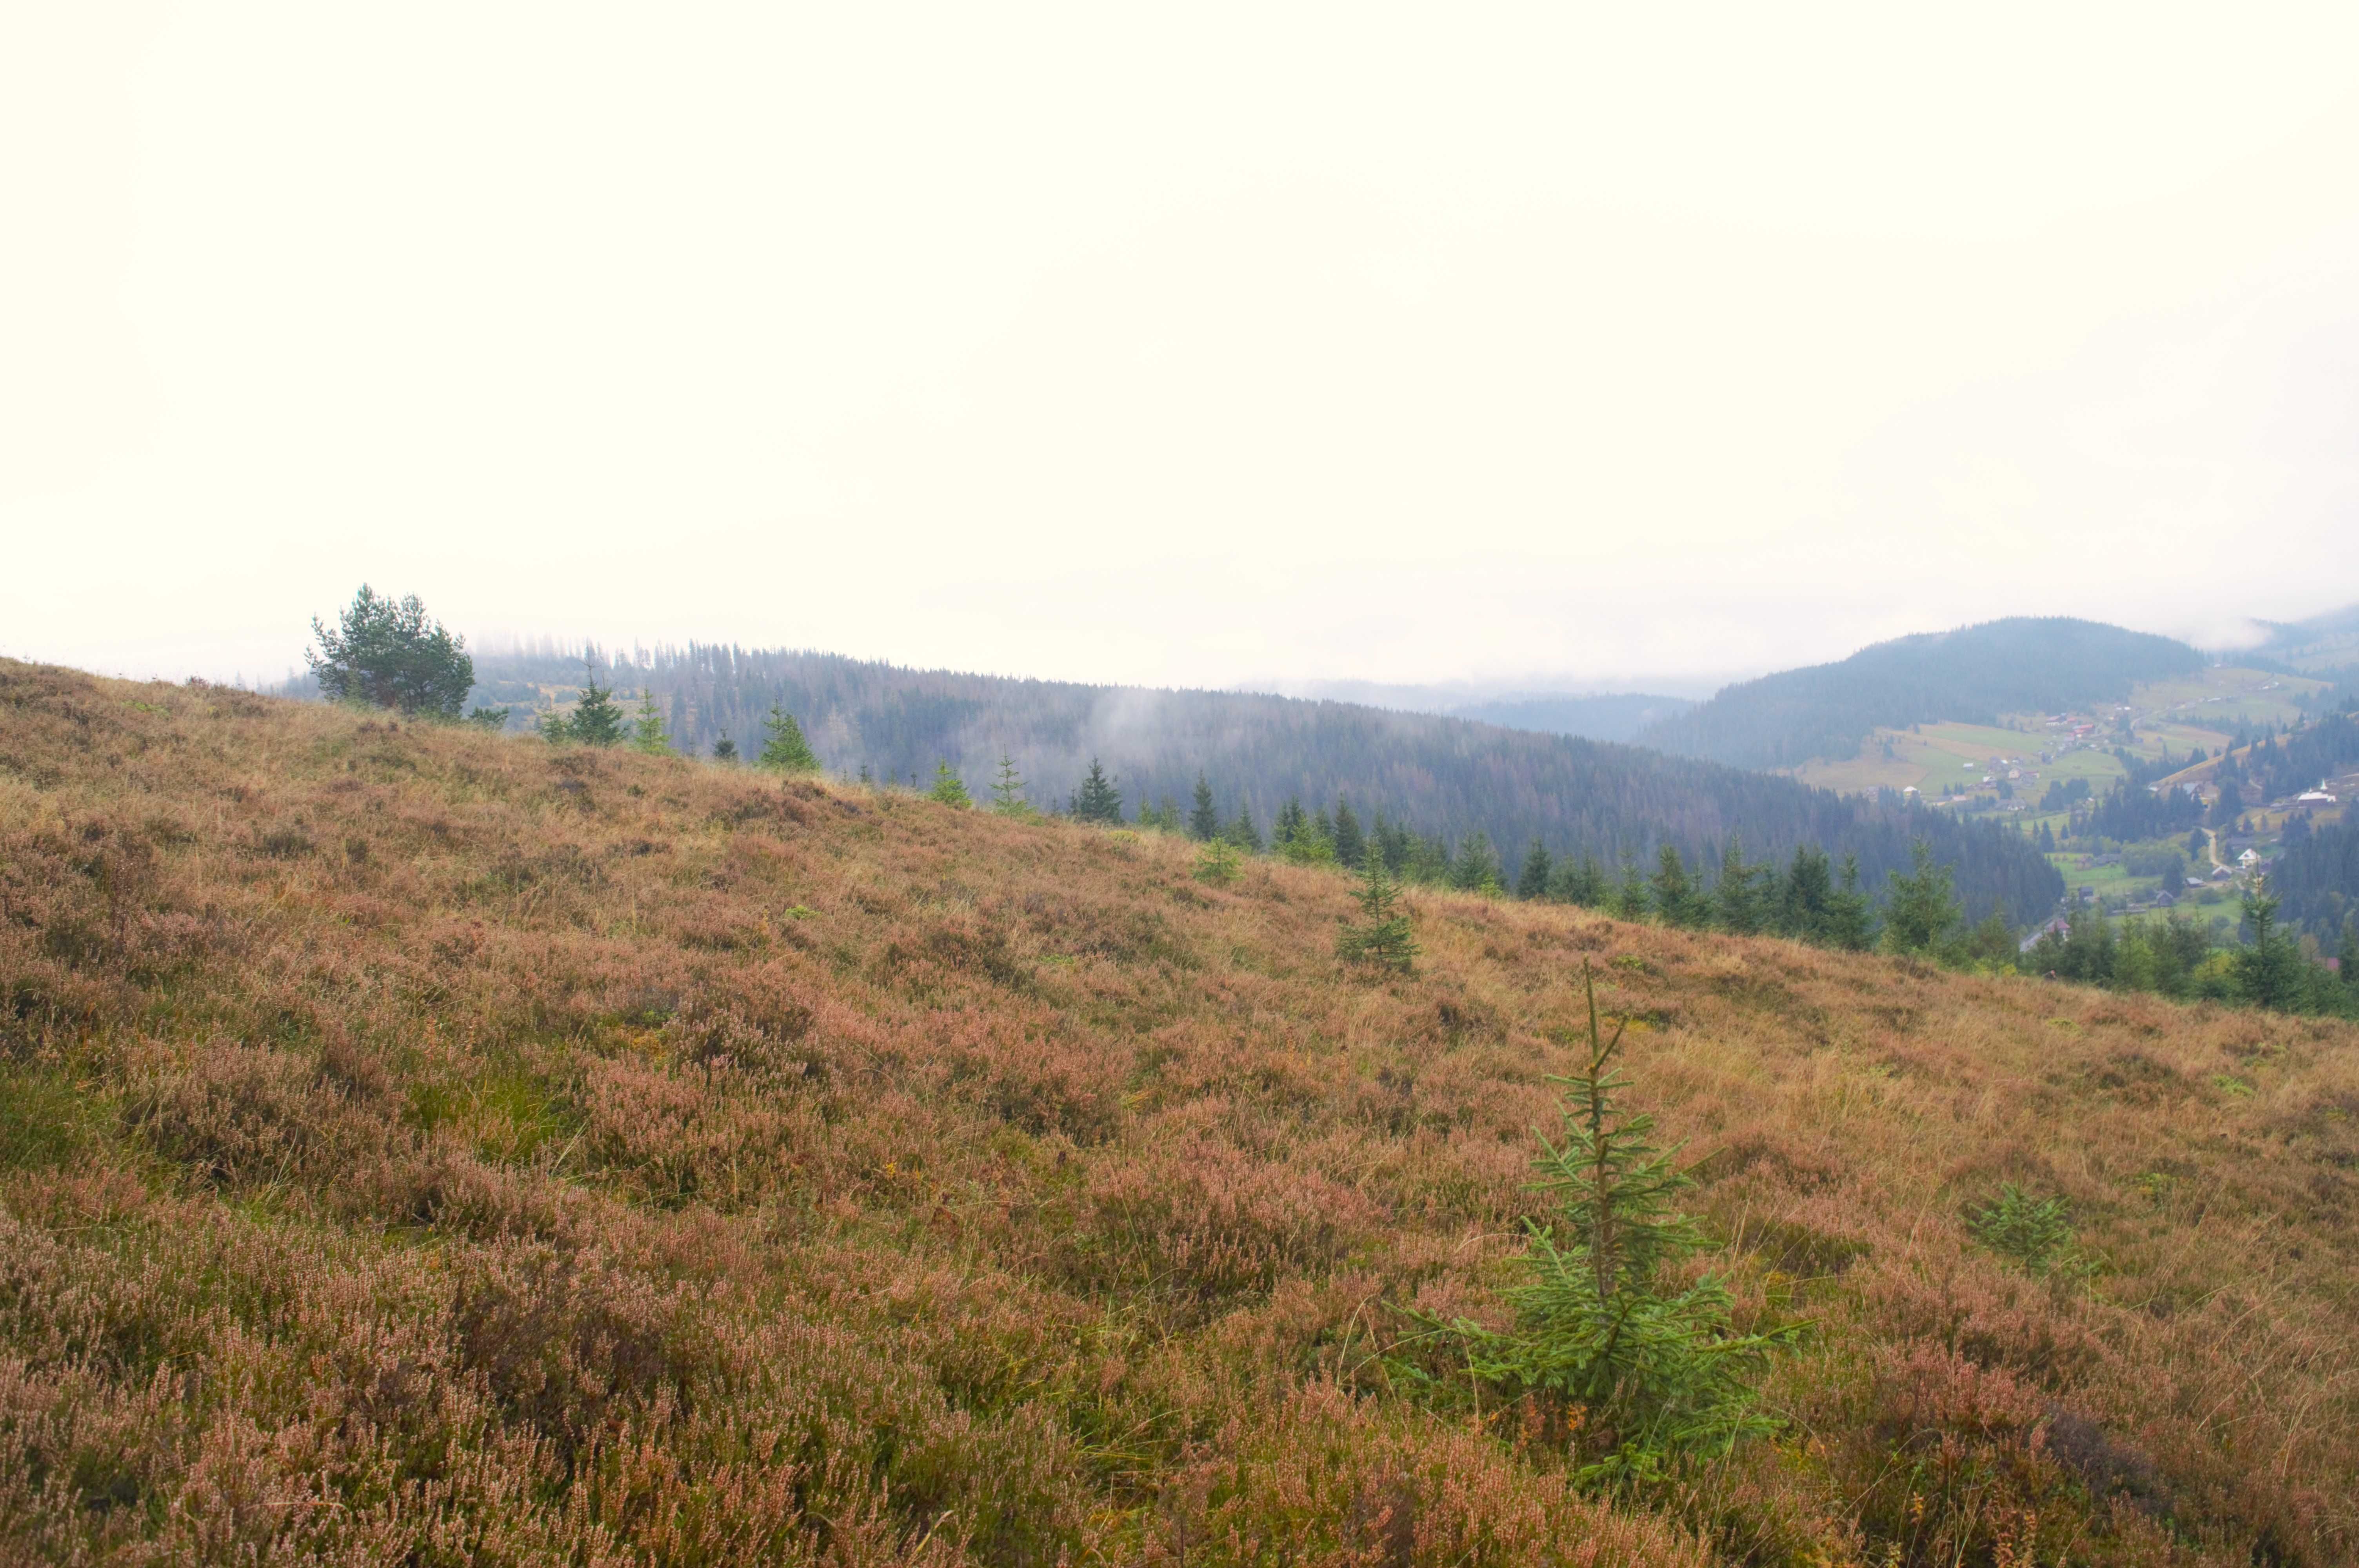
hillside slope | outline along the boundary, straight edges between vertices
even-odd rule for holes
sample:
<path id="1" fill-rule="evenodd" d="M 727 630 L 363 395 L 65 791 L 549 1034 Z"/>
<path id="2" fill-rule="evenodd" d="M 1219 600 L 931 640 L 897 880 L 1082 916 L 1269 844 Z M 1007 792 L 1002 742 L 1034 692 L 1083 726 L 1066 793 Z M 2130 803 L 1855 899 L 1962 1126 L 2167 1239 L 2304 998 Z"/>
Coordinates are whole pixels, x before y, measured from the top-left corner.
<path id="1" fill-rule="evenodd" d="M 1575 910 L 1418 893 L 1419 972 L 1379 983 L 1332 957 L 1348 887 L 1326 872 L 1256 863 L 1232 890 L 1197 885 L 1185 844 L 1058 823 L 1027 826 L 898 795 L 364 719 L 341 709 L 0 665 L 0 1560 L 84 1561 L 1073 1563 L 2341 1563 L 2359 1549 L 2359 1031 L 1619 924 Z M 1678 1490 L 1617 1503 L 1580 1494 L 1543 1426 L 1396 1374 L 1408 1303 L 1496 1319 L 1549 1074 L 1566 1071 L 1582 959 L 1634 1028 L 1633 1095 L 1680 1140 L 1743 1318 L 1816 1323 L 1766 1390 L 1785 1433 Z M 1963 1215 L 2005 1182 L 2067 1198 L 2091 1270 L 2030 1279 L 1974 1241 Z"/>
<path id="2" fill-rule="evenodd" d="M 1747 768 L 1791 768 L 1817 758 L 1849 758 L 1874 730 L 1946 720 L 1990 724 L 2006 713 L 2077 708 L 2125 696 L 2134 685 L 2201 670 L 2205 659 L 2195 648 L 2171 639 L 2080 620 L 2015 618 L 1880 643 L 1834 663 L 1787 671 L 1724 688 L 1696 708 L 1640 731 L 1639 743 Z"/>
<path id="3" fill-rule="evenodd" d="M 1659 752 L 1429 715 L 1242 693 L 1147 690 L 906 669 L 829 654 L 699 646 L 601 677 L 653 689 L 678 742 L 692 752 L 723 730 L 751 743 L 773 702 L 799 715 L 821 759 L 838 774 L 931 780 L 938 759 L 948 759 L 981 800 L 1003 752 L 1031 783 L 1036 805 L 1060 806 L 1093 756 L 1115 775 L 1131 813 L 1149 799 L 1188 804 L 1198 773 L 1207 774 L 1224 820 L 1245 804 L 1265 831 L 1289 796 L 1314 807 L 1346 796 L 1364 821 L 1373 812 L 1454 843 L 1481 831 L 1511 865 L 1535 838 L 1557 852 L 1651 864 L 1658 844 L 1675 844 L 1693 865 L 1712 864 L 1734 834 L 1752 856 L 1783 859 L 1804 843 L 1857 855 L 1871 892 L 1908 863 L 1910 838 L 1927 837 L 1976 918 L 1996 906 L 2018 927 L 2047 918 L 2064 892 L 2061 881 L 2030 845 L 2012 835 Z M 479 660 L 481 688 L 506 703 L 583 676 L 580 665 L 509 657 Z"/>

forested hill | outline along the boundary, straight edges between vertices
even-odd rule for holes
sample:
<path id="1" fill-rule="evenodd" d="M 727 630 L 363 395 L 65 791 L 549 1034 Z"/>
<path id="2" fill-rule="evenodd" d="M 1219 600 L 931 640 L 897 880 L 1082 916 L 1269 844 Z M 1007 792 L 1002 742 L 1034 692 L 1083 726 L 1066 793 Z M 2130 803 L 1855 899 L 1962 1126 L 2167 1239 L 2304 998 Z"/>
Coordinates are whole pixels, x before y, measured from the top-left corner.
<path id="1" fill-rule="evenodd" d="M 1875 729 L 1945 720 L 1990 724 L 2004 713 L 2080 708 L 2125 697 L 2138 683 L 2196 672 L 2206 663 L 2199 650 L 2173 639 L 2070 618 L 2010 618 L 1943 633 L 1913 635 L 1870 646 L 1839 662 L 1787 671 L 1724 688 L 1705 704 L 1645 730 L 1639 743 L 1748 768 L 1789 768 L 1816 758 L 1848 758 Z"/>
<path id="2" fill-rule="evenodd" d="M 927 781 L 944 759 L 983 796 L 1005 752 L 1039 806 L 1062 806 L 1094 757 L 1114 775 L 1131 813 L 1145 802 L 1188 802 L 1200 771 L 1210 780 L 1224 820 L 1245 806 L 1264 828 L 1289 797 L 1312 807 L 1347 797 L 1354 807 L 1457 842 L 1481 831 L 1509 864 L 1537 837 L 1554 852 L 1645 861 L 1665 841 L 1709 867 L 1734 833 L 1752 856 L 1786 855 L 1805 842 L 1858 854 L 1870 888 L 1907 863 L 1909 838 L 1923 835 L 1958 872 L 1959 891 L 1976 917 L 1996 905 L 2017 925 L 2041 918 L 2062 893 L 2060 879 L 2024 839 L 1988 826 L 1966 827 L 1941 815 L 1839 796 L 1777 779 L 1624 746 L 1333 702 L 1208 691 L 1158 691 L 906 669 L 829 654 L 698 645 L 603 669 L 601 677 L 628 695 L 652 690 L 678 747 L 702 754 L 725 732 L 748 752 L 759 745 L 763 718 L 776 703 L 797 716 L 827 769 L 842 776 Z M 480 656 L 476 701 L 528 705 L 547 687 L 567 699 L 584 676 L 580 662 L 547 654 Z"/>

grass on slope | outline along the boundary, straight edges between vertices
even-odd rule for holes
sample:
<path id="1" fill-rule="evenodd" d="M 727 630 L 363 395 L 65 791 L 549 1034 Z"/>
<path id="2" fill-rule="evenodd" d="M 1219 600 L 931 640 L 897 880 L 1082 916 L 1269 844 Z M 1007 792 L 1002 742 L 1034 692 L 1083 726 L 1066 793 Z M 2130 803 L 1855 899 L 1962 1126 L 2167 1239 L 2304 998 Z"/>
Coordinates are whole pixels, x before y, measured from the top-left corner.
<path id="1" fill-rule="evenodd" d="M 0 665 L 0 1558 L 82 1562 L 870 1563 L 2319 1563 L 2347 1561 L 2359 1542 L 2359 1396 L 2353 1384 L 2359 1033 L 2349 1027 L 1935 972 L 1876 958 L 1620 924 L 1581 911 L 1418 892 L 1419 972 L 1379 983 L 1332 957 L 1349 885 L 1328 872 L 1257 863 L 1228 891 L 1192 881 L 1190 846 L 647 758 L 366 720 L 346 711 Z M 1673 1492 L 1615 1502 L 1577 1493 L 1549 1412 L 1483 1403 L 1443 1365 L 1419 1394 L 1393 1360 L 1407 1303 L 1495 1319 L 1550 1074 L 1571 1066 L 1580 958 L 1599 960 L 1633 1034 L 1634 1099 L 1689 1146 L 1745 1321 L 1816 1321 L 1766 1392 L 1786 1432 Z M 1972 1217 L 2007 1184 L 2072 1206 L 2070 1264 L 2036 1275 L 1979 1239 Z"/>

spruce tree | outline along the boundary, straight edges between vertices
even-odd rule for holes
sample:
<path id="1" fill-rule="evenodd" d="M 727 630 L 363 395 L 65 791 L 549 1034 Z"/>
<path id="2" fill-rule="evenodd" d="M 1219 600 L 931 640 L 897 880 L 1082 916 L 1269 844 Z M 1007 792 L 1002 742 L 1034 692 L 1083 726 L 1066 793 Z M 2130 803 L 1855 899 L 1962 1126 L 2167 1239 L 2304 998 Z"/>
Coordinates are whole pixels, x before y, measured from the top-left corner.
<path id="1" fill-rule="evenodd" d="M 955 809 L 967 809 L 972 804 L 971 797 L 960 776 L 952 770 L 946 759 L 939 759 L 934 783 L 929 792 L 929 798 Z"/>
<path id="2" fill-rule="evenodd" d="M 1366 849 L 1366 842 L 1358 820 L 1346 802 L 1339 796 L 1333 817 L 1333 845 L 1336 860 L 1348 869 L 1358 870 Z"/>
<path id="3" fill-rule="evenodd" d="M 712 752 L 713 759 L 718 762 L 725 764 L 734 764 L 737 760 L 737 748 L 734 741 L 724 730 L 715 741 Z"/>
<path id="4" fill-rule="evenodd" d="M 571 715 L 561 722 L 561 739 L 579 744 L 606 748 L 617 744 L 623 738 L 625 722 L 619 707 L 613 701 L 611 688 L 602 687 L 597 681 L 595 666 L 585 660 L 585 688 Z"/>
<path id="5" fill-rule="evenodd" d="M 1828 943 L 1834 886 L 1827 854 L 1814 846 L 1797 847 L 1782 886 L 1776 916 L 1777 928 L 1784 935 L 1812 943 Z"/>
<path id="6" fill-rule="evenodd" d="M 2279 900 L 2256 882 L 2242 898 L 2242 920 L 2252 931 L 2251 944 L 2236 951 L 2232 961 L 2239 991 L 2245 1000 L 2267 1010 L 2296 1011 L 2302 1001 L 2304 960 L 2295 940 L 2277 925 Z"/>
<path id="7" fill-rule="evenodd" d="M 1451 874 L 1451 885 L 1461 890 L 1496 895 L 1505 892 L 1498 857 L 1486 833 L 1478 828 L 1464 840 L 1461 847 Z"/>
<path id="8" fill-rule="evenodd" d="M 1849 951 L 1865 951 L 1875 944 L 1874 914 L 1869 900 L 1860 886 L 1860 871 L 1855 853 L 1846 853 L 1838 887 L 1828 898 L 1823 939 L 1828 945 Z"/>
<path id="9" fill-rule="evenodd" d="M 1927 954 L 1938 949 L 1962 916 L 1954 892 L 1952 869 L 1934 862 L 1930 846 L 1921 838 L 1911 842 L 1911 871 L 1907 877 L 1897 871 L 1888 873 L 1889 889 L 1885 910 L 1886 947 L 1898 954 Z"/>
<path id="10" fill-rule="evenodd" d="M 1017 772 L 1011 757 L 1004 751 L 992 788 L 992 812 L 1002 816 L 1027 818 L 1037 815 L 1024 795 L 1025 782 Z"/>
<path id="11" fill-rule="evenodd" d="M 1409 917 L 1400 906 L 1400 892 L 1379 854 L 1365 857 L 1361 888 L 1356 895 L 1363 918 L 1358 924 L 1347 924 L 1338 937 L 1338 954 L 1344 958 L 1402 973 L 1410 969 L 1418 946 L 1411 933 Z"/>
<path id="12" fill-rule="evenodd" d="M 1526 1222 L 1525 1281 L 1506 1292 L 1518 1321 L 1507 1331 L 1418 1314 L 1435 1336 L 1457 1342 L 1468 1369 L 1511 1398 L 1532 1397 L 1575 1410 L 1580 1480 L 1619 1487 L 1654 1481 L 1690 1463 L 1723 1457 L 1739 1444 L 1776 1429 L 1759 1408 L 1758 1386 L 1772 1354 L 1793 1344 L 1800 1324 L 1741 1335 L 1734 1326 L 1732 1293 L 1709 1272 L 1682 1285 L 1675 1266 L 1709 1247 L 1701 1231 L 1675 1203 L 1693 1180 L 1673 1165 L 1680 1148 L 1654 1146 L 1652 1117 L 1625 1111 L 1618 1099 L 1629 1082 L 1615 1066 L 1626 1019 L 1606 1038 L 1596 1007 L 1593 969 L 1583 960 L 1590 1035 L 1584 1069 L 1552 1081 L 1569 1091 L 1560 1102 L 1560 1143 L 1539 1134 L 1534 1187 L 1558 1199 L 1552 1217 Z"/>
<path id="13" fill-rule="evenodd" d="M 1287 849 L 1308 831 L 1308 824 L 1299 797 L 1289 797 L 1280 809 L 1275 820 L 1270 838 L 1272 849 L 1281 851 Z"/>
<path id="14" fill-rule="evenodd" d="M 1616 903 L 1616 913 L 1623 920 L 1636 922 L 1647 919 L 1652 907 L 1647 884 L 1634 862 L 1625 861 Z"/>
<path id="15" fill-rule="evenodd" d="M 1767 868 L 1746 860 L 1740 837 L 1732 834 L 1723 857 L 1720 880 L 1714 894 L 1715 914 L 1720 927 L 1734 935 L 1753 935 L 1760 930 L 1765 921 L 1762 884 Z"/>
<path id="16" fill-rule="evenodd" d="M 1209 841 L 1220 836 L 1221 827 L 1212 789 L 1205 776 L 1201 771 L 1194 785 L 1192 808 L 1189 820 L 1189 831 L 1191 837 L 1201 841 Z"/>
<path id="17" fill-rule="evenodd" d="M 768 770 L 789 773 L 817 773 L 821 765 L 794 716 L 775 703 L 766 721 L 767 736 L 758 758 L 758 765 Z"/>
<path id="18" fill-rule="evenodd" d="M 1536 900 L 1548 896 L 1552 868 L 1551 860 L 1541 839 L 1535 836 L 1528 849 L 1516 882 L 1516 892 L 1518 899 Z"/>
<path id="19" fill-rule="evenodd" d="M 1246 853 L 1258 855 L 1265 846 L 1247 803 L 1241 800 L 1236 816 L 1225 830 L 1224 836 L 1234 847 Z"/>
<path id="20" fill-rule="evenodd" d="M 1702 925 L 1710 905 L 1690 875 L 1676 846 L 1667 842 L 1659 847 L 1657 870 L 1651 880 L 1650 889 L 1655 911 L 1666 925 L 1680 927 L 1693 927 Z"/>
<path id="21" fill-rule="evenodd" d="M 632 745 L 639 752 L 654 754 L 669 754 L 671 750 L 669 734 L 649 691 L 644 687 L 633 731 Z"/>
<path id="22" fill-rule="evenodd" d="M 1094 756 L 1081 786 L 1071 800 L 1072 815 L 1079 820 L 1117 827 L 1122 823 L 1121 795 Z"/>

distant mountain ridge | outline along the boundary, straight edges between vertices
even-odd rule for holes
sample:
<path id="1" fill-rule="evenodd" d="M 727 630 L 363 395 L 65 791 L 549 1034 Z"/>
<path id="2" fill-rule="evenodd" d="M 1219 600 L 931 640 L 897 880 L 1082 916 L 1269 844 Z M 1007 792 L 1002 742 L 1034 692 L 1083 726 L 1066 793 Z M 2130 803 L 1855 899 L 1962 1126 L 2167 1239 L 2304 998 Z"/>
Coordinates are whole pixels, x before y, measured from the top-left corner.
<path id="1" fill-rule="evenodd" d="M 1976 917 L 1996 904 L 2018 925 L 2043 917 L 2061 895 L 2061 880 L 2027 841 L 1989 826 L 1962 826 L 1945 815 L 1808 788 L 1791 781 L 1625 746 L 1511 729 L 1465 719 L 1253 694 L 1104 687 L 910 669 L 824 654 L 702 645 L 658 652 L 642 663 L 600 665 L 626 700 L 651 690 L 677 747 L 703 753 L 724 730 L 749 754 L 773 702 L 796 714 L 827 768 L 842 775 L 925 781 L 946 760 L 981 799 L 1006 753 L 1041 806 L 1061 805 L 1093 757 L 1115 775 L 1128 808 L 1168 798 L 1186 806 L 1200 769 L 1210 778 L 1224 819 L 1245 805 L 1265 831 L 1288 797 L 1313 807 L 1346 796 L 1364 820 L 1373 812 L 1454 842 L 1481 831 L 1512 869 L 1534 838 L 1556 853 L 1592 854 L 1606 866 L 1649 860 L 1665 842 L 1708 868 L 1734 833 L 1751 856 L 1786 856 L 1803 843 L 1857 853 L 1871 889 L 1908 863 L 1909 839 L 1923 835 L 1957 871 L 1959 890 Z M 546 687 L 578 686 L 582 664 L 558 654 L 480 654 L 473 702 L 531 704 Z"/>
<path id="2" fill-rule="evenodd" d="M 1725 687 L 1704 704 L 1641 730 L 1637 743 L 1745 768 L 1774 769 L 1852 755 L 1875 730 L 1944 720 L 1991 724 L 2003 713 L 2054 710 L 2119 699 L 2141 682 L 2195 673 L 2208 663 L 2200 650 L 2174 639 L 2078 619 L 2018 617 L 1875 643 L 1841 661 L 1790 670 Z"/>

